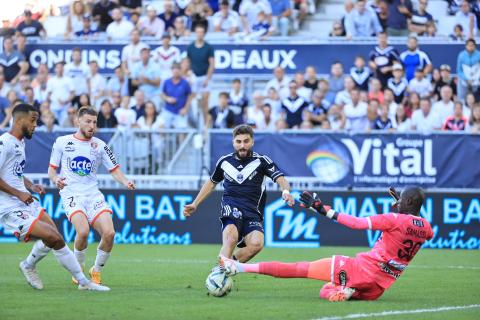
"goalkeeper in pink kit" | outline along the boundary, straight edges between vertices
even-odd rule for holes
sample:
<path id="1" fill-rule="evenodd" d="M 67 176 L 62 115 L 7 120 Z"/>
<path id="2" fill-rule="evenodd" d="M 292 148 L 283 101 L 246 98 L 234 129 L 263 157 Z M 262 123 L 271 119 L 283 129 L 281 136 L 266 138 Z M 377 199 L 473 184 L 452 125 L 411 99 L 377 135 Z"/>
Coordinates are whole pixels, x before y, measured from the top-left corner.
<path id="1" fill-rule="evenodd" d="M 415 187 L 408 187 L 403 190 L 400 197 L 392 187 L 389 192 L 395 199 L 394 207 L 398 208 L 398 213 L 389 213 L 363 218 L 359 218 L 335 211 L 330 207 L 322 203 L 315 193 L 313 195 L 306 191 L 302 193 L 300 200 L 303 207 L 309 208 L 352 229 L 371 230 L 379 230 L 383 232 L 381 236 L 369 252 L 360 253 L 353 257 L 337 255 L 311 262 L 284 263 L 278 262 L 243 263 L 220 256 L 220 262 L 227 274 L 232 275 L 243 272 L 263 274 L 281 278 L 308 278 L 327 281 L 320 291 L 320 297 L 332 301 L 344 301 L 352 299 L 363 300 L 376 300 L 398 279 L 425 241 L 433 238 L 433 231 L 428 221 L 420 217 L 420 211 L 425 197 L 421 188 Z"/>

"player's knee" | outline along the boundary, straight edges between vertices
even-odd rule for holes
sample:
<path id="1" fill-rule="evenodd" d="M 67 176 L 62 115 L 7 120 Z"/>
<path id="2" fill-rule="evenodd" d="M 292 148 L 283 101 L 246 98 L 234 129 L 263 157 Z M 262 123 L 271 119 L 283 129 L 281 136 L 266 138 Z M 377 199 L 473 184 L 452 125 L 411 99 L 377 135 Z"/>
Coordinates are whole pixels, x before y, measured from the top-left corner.
<path id="1" fill-rule="evenodd" d="M 250 241 L 247 245 L 247 246 L 250 250 L 252 253 L 256 253 L 260 252 L 263 248 L 263 241 L 255 239 L 255 240 Z"/>
<path id="2" fill-rule="evenodd" d="M 110 243 L 113 243 L 115 235 L 115 230 L 113 229 L 109 230 L 108 230 L 102 233 L 102 238 L 105 242 L 106 241 Z"/>
<path id="3" fill-rule="evenodd" d="M 60 248 L 64 246 L 65 244 L 64 240 L 60 233 L 58 231 L 54 230 L 53 230 L 45 237 L 44 241 L 47 245 L 48 247 L 53 248 Z"/>
<path id="4" fill-rule="evenodd" d="M 77 231 L 76 238 L 81 241 L 86 241 L 88 239 L 89 233 L 90 230 L 87 228 L 83 228 L 78 230 Z"/>

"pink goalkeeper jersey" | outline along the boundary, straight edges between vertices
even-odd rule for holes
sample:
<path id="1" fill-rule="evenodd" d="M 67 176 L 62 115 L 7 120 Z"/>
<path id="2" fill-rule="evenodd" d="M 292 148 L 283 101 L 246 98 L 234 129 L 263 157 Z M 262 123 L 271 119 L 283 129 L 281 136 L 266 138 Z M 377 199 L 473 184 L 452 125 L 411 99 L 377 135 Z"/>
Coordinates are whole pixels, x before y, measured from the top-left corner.
<path id="1" fill-rule="evenodd" d="M 430 240 L 433 236 L 433 231 L 428 221 L 421 217 L 405 214 L 388 213 L 364 218 L 357 218 L 344 214 L 339 214 L 337 221 L 340 223 L 355 229 L 364 229 L 379 230 L 383 232 L 381 236 L 369 252 L 361 253 L 357 255 L 366 276 L 370 276 L 379 285 L 384 288 L 390 287 L 405 269 L 426 240 Z"/>

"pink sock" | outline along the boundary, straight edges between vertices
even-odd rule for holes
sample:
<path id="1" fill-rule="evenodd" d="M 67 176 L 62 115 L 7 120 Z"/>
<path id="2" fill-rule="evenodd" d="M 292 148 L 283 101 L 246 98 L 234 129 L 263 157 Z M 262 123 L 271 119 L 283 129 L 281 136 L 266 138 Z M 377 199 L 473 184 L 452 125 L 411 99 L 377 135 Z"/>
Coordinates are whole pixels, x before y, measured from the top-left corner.
<path id="1" fill-rule="evenodd" d="M 259 263 L 253 263 L 251 264 L 247 263 L 243 263 L 242 262 L 241 267 L 242 272 L 253 273 L 259 273 L 259 267 L 260 269 Z"/>
<path id="2" fill-rule="evenodd" d="M 308 274 L 309 262 L 288 263 L 274 262 L 260 262 L 259 265 L 259 273 L 279 278 L 307 278 Z"/>

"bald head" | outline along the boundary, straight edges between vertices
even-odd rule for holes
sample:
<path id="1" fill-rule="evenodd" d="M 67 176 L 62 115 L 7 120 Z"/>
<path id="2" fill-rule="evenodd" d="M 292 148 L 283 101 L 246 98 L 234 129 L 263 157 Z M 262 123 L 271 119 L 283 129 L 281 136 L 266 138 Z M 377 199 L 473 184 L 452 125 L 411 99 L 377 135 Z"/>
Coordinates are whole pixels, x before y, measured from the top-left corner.
<path id="1" fill-rule="evenodd" d="M 420 216 L 420 210 L 422 206 L 425 199 L 425 195 L 423 190 L 419 187 L 413 186 L 408 186 L 401 192 L 400 199 L 398 205 L 399 213 L 407 214 L 411 214 L 416 216 Z"/>

